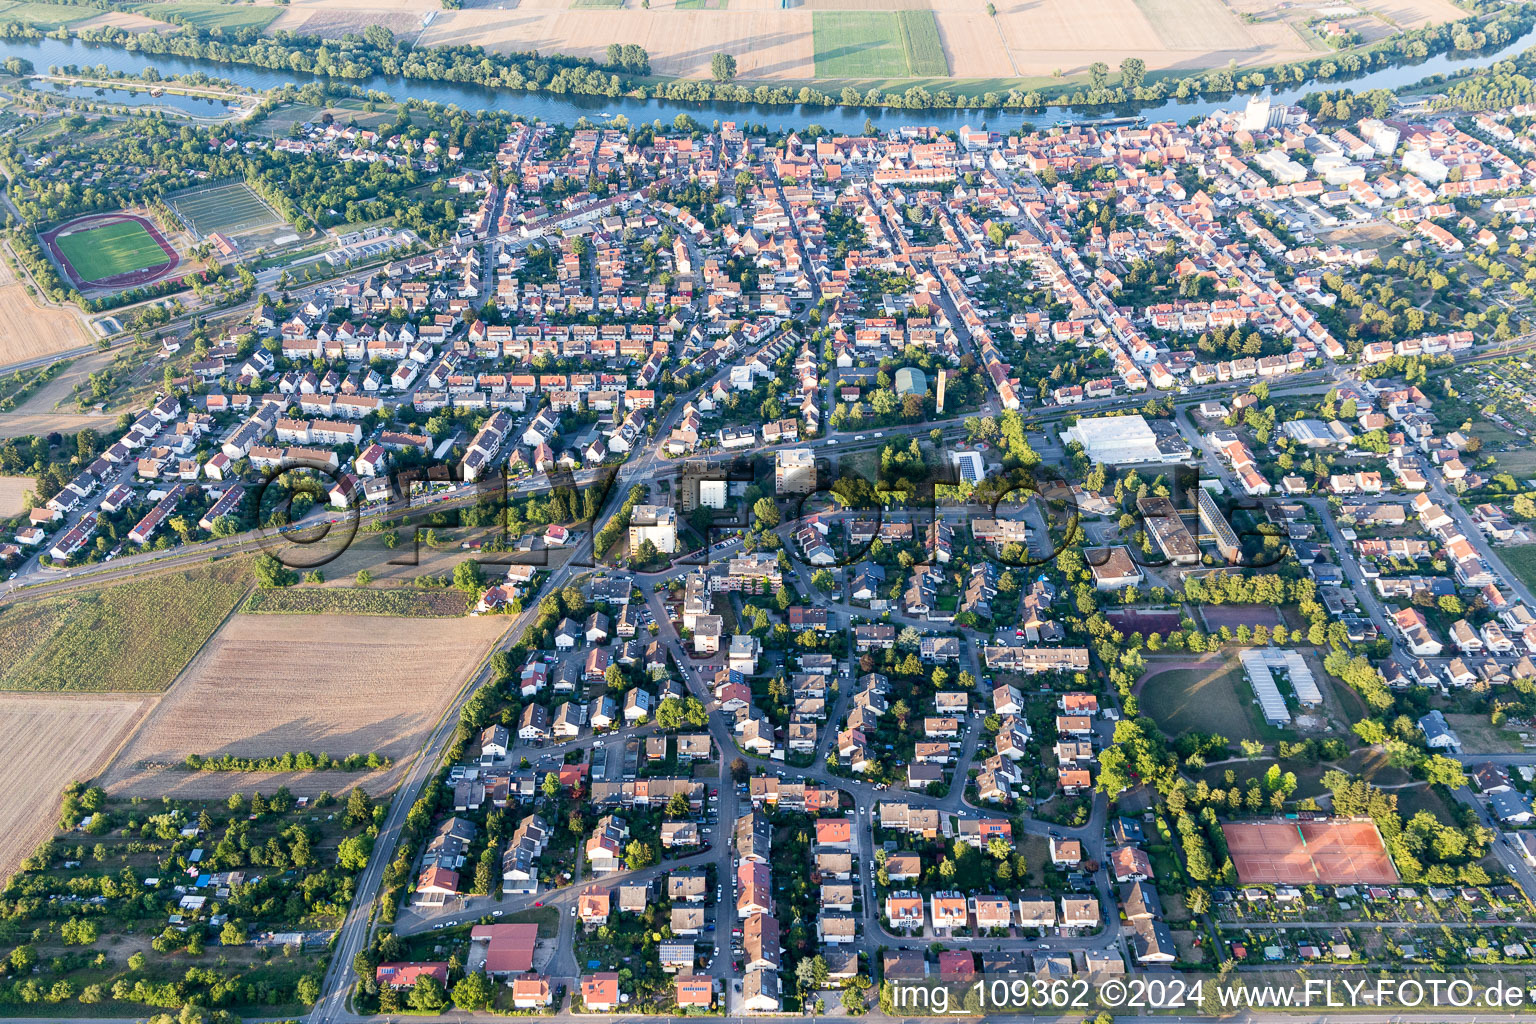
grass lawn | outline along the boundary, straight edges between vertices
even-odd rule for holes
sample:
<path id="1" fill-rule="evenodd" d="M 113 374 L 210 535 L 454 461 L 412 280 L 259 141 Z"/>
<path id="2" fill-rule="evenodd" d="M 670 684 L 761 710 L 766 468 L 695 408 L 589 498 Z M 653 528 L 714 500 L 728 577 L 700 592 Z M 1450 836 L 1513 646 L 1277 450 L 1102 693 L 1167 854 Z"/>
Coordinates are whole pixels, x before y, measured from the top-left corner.
<path id="1" fill-rule="evenodd" d="M 72 692 L 105 691 L 153 692 L 165 689 L 237 605 L 251 584 L 246 561 L 237 561 L 147 576 L 136 580 L 11 606 L 0 612 L 0 690 Z"/>
<path id="2" fill-rule="evenodd" d="M 729 0 L 676 0 L 675 8 L 679 10 L 724 10 L 728 8 Z"/>
<path id="3" fill-rule="evenodd" d="M 96 16 L 91 8 L 35 2 L 0 2 L 0 21 L 13 21 L 30 24 L 45 29 L 51 29 L 81 21 Z"/>
<path id="4" fill-rule="evenodd" d="M 458 589 L 441 589 L 338 587 L 295 587 L 255 590 L 241 610 L 246 613 L 289 614 L 331 614 L 434 618 L 463 616 L 468 610 L 469 596 Z"/>
<path id="5" fill-rule="evenodd" d="M 1496 553 L 1499 559 L 1528 586 L 1536 588 L 1536 545 L 1523 545 L 1521 546 L 1500 548 Z"/>
<path id="6" fill-rule="evenodd" d="M 1212 765 L 1190 775 L 1195 778 L 1204 780 L 1213 787 L 1227 787 L 1226 772 L 1231 769 L 1238 785 L 1246 791 L 1249 780 L 1262 780 L 1271 766 L 1278 763 L 1282 772 L 1293 772 L 1297 778 L 1296 799 L 1321 796 L 1325 791 L 1321 781 L 1324 774 L 1336 767 L 1379 786 L 1391 786 L 1411 781 L 1406 773 L 1387 764 L 1385 754 L 1378 751 L 1357 750 L 1337 764 L 1322 762 L 1315 764 L 1289 760 L 1277 761 L 1273 758 L 1262 758 Z"/>
<path id="7" fill-rule="evenodd" d="M 1489 453 L 1494 461 L 1494 472 L 1508 472 L 1521 480 L 1536 474 L 1536 448 L 1522 447 L 1515 450 Z M 1512 442 L 1518 440 L 1512 435 L 1507 435 Z"/>
<path id="8" fill-rule="evenodd" d="M 817 11 L 813 13 L 813 32 L 817 77 L 844 78 L 873 78 L 945 75 L 948 71 L 933 12 L 925 11 Z"/>
<path id="9" fill-rule="evenodd" d="M 1044 836 L 1033 834 L 1026 834 L 1016 839 L 1020 852 L 1024 854 L 1028 871 L 1028 885 L 1041 885 L 1044 881 L 1044 869 L 1050 863 L 1049 848 L 1049 840 Z"/>
<path id="10" fill-rule="evenodd" d="M 132 221 L 123 221 L 60 236 L 54 241 L 57 247 L 84 281 L 94 281 L 162 264 L 167 258 L 161 246 L 142 224 Z"/>
<path id="11" fill-rule="evenodd" d="M 1463 750 L 1470 754 L 1524 753 L 1525 749 L 1522 745 L 1517 729 L 1493 726 L 1486 714 L 1446 714 L 1447 722 L 1460 738 Z"/>
<path id="12" fill-rule="evenodd" d="M 547 906 L 540 908 L 529 908 L 521 911 L 509 913 L 498 919 L 495 923 L 534 923 L 539 926 L 541 938 L 553 938 L 558 935 L 559 923 L 559 908 Z"/>
<path id="13" fill-rule="evenodd" d="M 1392 791 L 1398 797 L 1398 811 L 1404 819 L 1410 818 L 1420 811 L 1429 810 L 1442 822 L 1453 825 L 1457 819 L 1443 797 L 1434 789 L 1426 785 L 1420 785 Z"/>
<path id="14" fill-rule="evenodd" d="M 265 29 L 284 9 L 278 6 L 259 6 L 243 3 L 220 3 L 203 0 L 163 0 L 159 2 L 142 3 L 133 9 L 138 13 L 161 20 L 175 19 L 187 22 L 200 29 L 210 30 L 219 29 L 231 31 L 249 27 L 259 30 Z"/>
<path id="15" fill-rule="evenodd" d="M 1228 662 L 1213 662 L 1209 667 L 1197 669 L 1172 669 L 1150 677 L 1143 685 L 1140 696 L 1141 708 L 1154 719 L 1168 736 L 1175 737 L 1190 731 L 1220 734 L 1234 743 L 1243 739 L 1274 740 L 1287 737 L 1290 733 L 1267 725 L 1253 700 L 1252 691 L 1238 663 L 1233 660 Z"/>

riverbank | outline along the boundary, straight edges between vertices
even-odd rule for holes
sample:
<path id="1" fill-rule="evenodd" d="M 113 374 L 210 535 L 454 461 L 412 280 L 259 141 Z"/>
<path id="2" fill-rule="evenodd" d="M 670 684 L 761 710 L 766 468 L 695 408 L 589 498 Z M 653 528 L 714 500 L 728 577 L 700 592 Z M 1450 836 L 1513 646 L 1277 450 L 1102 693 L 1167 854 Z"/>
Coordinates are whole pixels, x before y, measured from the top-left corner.
<path id="1" fill-rule="evenodd" d="M 26 84 L 39 98 L 58 103 L 79 100 L 96 107 L 138 112 L 156 111 L 205 122 L 247 119 L 259 108 L 260 97 L 248 92 L 240 93 L 186 85 L 174 82 L 139 83 L 126 79 L 100 78 L 71 74 L 39 74 L 29 79 Z"/>
<path id="2" fill-rule="evenodd" d="M 669 123 L 682 113 L 707 125 L 712 120 L 733 120 L 771 130 L 797 130 L 816 123 L 833 132 L 857 134 L 869 124 L 881 132 L 920 122 L 946 131 L 985 123 L 994 130 L 1013 131 L 1044 116 L 1075 123 L 1091 123 L 1139 112 L 1149 120 L 1185 121 L 1234 105 L 1233 95 L 1176 97 L 1157 104 L 1116 107 L 1051 107 L 1034 112 L 930 108 L 918 111 L 885 107 L 829 107 L 813 104 L 704 103 L 616 96 L 560 95 L 518 88 L 413 80 L 401 74 L 340 78 L 216 59 L 175 56 L 76 38 L 33 37 L 0 39 L 0 60 L 14 56 L 72 74 L 86 68 L 134 77 L 151 68 L 160 74 L 194 78 L 218 75 L 238 88 L 259 92 L 318 84 L 332 94 L 393 103 L 431 103 L 471 110 L 498 110 L 531 120 L 568 124 L 584 118 L 600 123 L 621 115 L 632 123 L 659 119 Z M 1516 54 L 1532 43 L 1530 27 L 1495 51 L 1477 54 L 1446 53 L 1401 66 L 1381 69 L 1347 80 L 1330 81 L 1356 90 L 1405 88 L 1431 76 L 1453 75 Z M 1267 87 L 1263 94 L 1279 105 L 1293 103 L 1314 89 L 1306 84 Z"/>
<path id="3" fill-rule="evenodd" d="M 1525 7 L 1402 32 L 1366 46 L 1275 67 L 1146 76 L 1134 90 L 1123 87 L 1126 71 L 1117 77 L 1107 69 L 1087 86 L 1067 79 L 1054 87 L 1026 88 L 1038 79 L 919 79 L 906 86 L 893 79 L 865 90 L 849 83 L 834 95 L 823 90 L 828 83 L 750 85 L 652 78 L 632 62 L 622 67 L 569 57 L 491 52 L 472 46 L 407 47 L 386 33 L 368 42 L 353 39 L 333 50 L 316 38 L 280 34 L 237 44 L 190 32 L 132 32 L 113 25 L 45 36 L 35 28 L 7 25 L 6 46 L 76 49 L 75 62 L 42 55 L 35 59 L 50 64 L 83 63 L 105 48 L 122 51 L 165 73 L 177 73 L 177 62 L 203 73 L 214 65 L 238 84 L 260 90 L 314 80 L 399 101 L 414 99 L 477 109 L 498 109 L 554 121 L 621 113 L 632 120 L 688 114 L 696 118 L 728 118 L 784 128 L 817 123 L 834 130 L 861 131 L 866 119 L 906 124 L 920 111 L 922 120 L 952 129 L 987 118 L 1055 116 L 1077 121 L 1140 113 L 1152 120 L 1197 117 L 1246 93 L 1267 93 L 1283 103 L 1319 84 L 1357 88 L 1396 88 L 1432 74 L 1447 74 L 1466 61 L 1493 61 L 1531 35 L 1536 11 Z M 1455 52 L 1457 45 L 1477 48 L 1477 52 Z"/>

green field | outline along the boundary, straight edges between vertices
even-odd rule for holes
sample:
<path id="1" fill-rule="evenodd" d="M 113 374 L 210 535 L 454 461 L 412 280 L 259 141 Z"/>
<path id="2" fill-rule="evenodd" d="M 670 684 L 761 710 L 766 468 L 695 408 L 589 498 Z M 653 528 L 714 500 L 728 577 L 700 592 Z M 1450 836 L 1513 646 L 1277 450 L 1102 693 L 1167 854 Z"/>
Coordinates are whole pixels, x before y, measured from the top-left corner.
<path id="1" fill-rule="evenodd" d="M 259 30 L 265 29 L 284 9 L 278 6 L 257 6 L 250 4 L 220 3 L 203 0 L 164 0 L 160 2 L 143 3 L 131 8 L 137 13 L 160 20 L 175 19 L 189 23 L 197 28 L 207 30 L 222 29 L 231 31 L 249 27 Z"/>
<path id="2" fill-rule="evenodd" d="M 1500 548 L 1496 553 L 1500 560 L 1529 587 L 1536 587 L 1536 545 L 1524 545 L 1522 546 Z"/>
<path id="3" fill-rule="evenodd" d="M 813 11 L 813 35 L 817 77 L 829 78 L 865 78 L 943 76 L 949 73 L 932 10 L 886 12 L 874 11 Z"/>
<path id="4" fill-rule="evenodd" d="M 462 616 L 468 611 L 469 597 L 460 590 L 399 588 L 377 589 L 350 587 L 297 587 L 254 590 L 242 610 L 246 613 L 265 614 L 335 614 L 433 618 Z"/>
<path id="5" fill-rule="evenodd" d="M 54 243 L 83 281 L 90 282 L 166 263 L 166 255 L 161 246 L 142 224 L 132 221 L 124 221 L 100 226 L 57 237 Z"/>
<path id="6" fill-rule="evenodd" d="M 51 29 L 81 21 L 96 16 L 97 12 L 92 8 L 36 2 L 2 2 L 0 6 L 0 22 L 12 21 L 34 25 L 43 29 Z"/>
<path id="7" fill-rule="evenodd" d="M 1140 704 L 1143 712 L 1151 716 L 1167 736 L 1176 737 L 1186 732 L 1217 733 L 1234 743 L 1244 739 L 1270 740 L 1286 734 L 1268 725 L 1253 702 L 1253 693 L 1237 660 L 1227 662 L 1212 662 L 1209 667 L 1194 669 L 1173 669 L 1153 675 L 1144 683 L 1140 692 Z"/>
<path id="8" fill-rule="evenodd" d="M 53 598 L 34 599 L 0 610 L 0 690 L 69 692 L 100 691 L 154 692 L 165 689 L 232 611 L 251 585 L 245 562 L 228 562 L 161 574 Z"/>

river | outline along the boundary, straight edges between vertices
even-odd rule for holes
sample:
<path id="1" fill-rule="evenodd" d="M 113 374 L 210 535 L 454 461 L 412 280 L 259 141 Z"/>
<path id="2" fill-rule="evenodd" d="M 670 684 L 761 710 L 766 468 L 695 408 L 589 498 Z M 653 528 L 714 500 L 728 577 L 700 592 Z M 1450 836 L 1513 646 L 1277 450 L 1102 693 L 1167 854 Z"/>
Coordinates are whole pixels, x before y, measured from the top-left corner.
<path id="1" fill-rule="evenodd" d="M 40 72 L 52 66 L 75 65 L 86 69 L 100 65 L 135 77 L 151 66 L 164 75 L 202 73 L 261 91 L 320 80 L 341 87 L 356 86 L 388 95 L 398 102 L 413 99 L 454 105 L 471 111 L 491 109 L 558 124 L 622 114 L 632 122 L 659 119 L 668 123 L 683 112 L 705 123 L 718 119 L 767 125 L 772 129 L 798 129 L 814 123 L 838 133 L 859 133 L 868 119 L 883 131 L 917 123 L 951 131 L 967 124 L 1008 132 L 1026 121 L 1038 125 L 1060 120 L 1088 123 L 1125 114 L 1114 109 L 1057 107 L 1033 113 L 942 109 L 929 110 L 689 102 L 556 94 L 412 80 L 396 76 L 376 76 L 365 79 L 322 79 L 291 71 L 163 55 L 148 55 L 114 46 L 48 38 L 36 41 L 0 41 L 0 59 L 16 55 L 31 61 Z M 1414 64 L 1380 69 L 1348 80 L 1337 79 L 1268 92 L 1274 102 L 1288 104 L 1315 90 L 1347 86 L 1357 91 L 1377 88 L 1398 89 L 1433 75 L 1451 73 L 1520 52 L 1529 43 L 1536 27 L 1492 54 L 1440 54 Z M 1151 121 L 1182 121 L 1246 103 L 1246 95 L 1219 99 L 1172 100 L 1136 111 Z"/>

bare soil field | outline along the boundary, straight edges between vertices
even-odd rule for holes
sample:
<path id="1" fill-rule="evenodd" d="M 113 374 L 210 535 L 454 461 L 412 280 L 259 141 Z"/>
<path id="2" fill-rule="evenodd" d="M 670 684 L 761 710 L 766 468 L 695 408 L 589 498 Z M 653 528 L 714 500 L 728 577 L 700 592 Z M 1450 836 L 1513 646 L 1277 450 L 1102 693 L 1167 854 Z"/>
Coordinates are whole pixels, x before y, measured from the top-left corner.
<path id="1" fill-rule="evenodd" d="M 1386 221 L 1372 221 L 1364 224 L 1346 226 L 1326 231 L 1317 232 L 1316 236 L 1320 243 L 1347 246 L 1375 246 L 1388 245 L 1404 237 L 1405 231 Z"/>
<path id="2" fill-rule="evenodd" d="M 1104 61 L 1113 68 L 1127 56 L 1141 56 L 1150 70 L 1207 68 L 1226 64 L 1230 59 L 1243 66 L 1295 59 L 1311 51 L 1288 25 L 1246 24 L 1220 0 L 1011 0 L 998 6 L 997 23 L 1019 75 L 1081 74 L 1093 61 Z M 945 47 L 952 67 L 967 68 L 984 58 L 984 52 L 955 54 Z M 941 28 L 947 22 L 940 13 Z"/>
<path id="3" fill-rule="evenodd" d="M 0 518 L 18 515 L 24 510 L 24 495 L 35 487 L 35 482 L 31 477 L 0 476 Z"/>
<path id="4" fill-rule="evenodd" d="M 0 260 L 0 367 L 76 348 L 86 343 L 87 339 L 79 320 L 66 309 L 40 306 L 27 291 L 27 287 L 4 260 Z"/>
<path id="5" fill-rule="evenodd" d="M 84 698 L 70 695 L 0 695 L 0 807 L 0 877 L 8 877 L 53 829 L 63 787 L 72 780 L 92 778 L 139 720 L 148 700 L 142 697 Z"/>
<path id="6" fill-rule="evenodd" d="M 388 791 L 451 699 L 512 619 L 507 617 L 445 620 L 344 616 L 236 615 L 209 641 L 102 776 L 102 783 L 112 794 L 220 799 L 235 791 L 273 790 L 282 784 L 300 796 L 340 791 L 359 783 L 375 794 Z M 368 774 L 339 772 L 279 773 L 190 772 L 172 767 L 190 753 L 256 757 L 303 750 L 337 755 L 378 751 L 395 759 L 394 769 Z"/>

